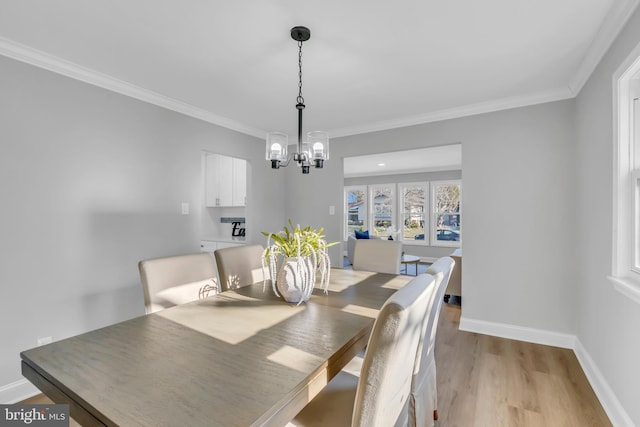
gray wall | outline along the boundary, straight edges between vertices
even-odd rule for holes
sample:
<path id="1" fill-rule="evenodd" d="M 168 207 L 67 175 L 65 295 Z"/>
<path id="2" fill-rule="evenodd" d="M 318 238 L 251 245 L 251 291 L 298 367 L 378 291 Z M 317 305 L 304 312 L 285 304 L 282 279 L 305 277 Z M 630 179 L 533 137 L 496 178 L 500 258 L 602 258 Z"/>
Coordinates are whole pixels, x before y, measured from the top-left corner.
<path id="1" fill-rule="evenodd" d="M 445 180 L 454 180 L 461 179 L 461 170 L 453 170 L 451 171 L 444 171 L 402 174 L 394 174 L 375 176 L 358 177 L 344 178 L 344 186 L 361 185 L 408 183 Z M 413 245 L 411 240 L 403 241 L 403 246 L 406 253 L 424 258 L 437 258 L 450 255 L 452 251 L 457 248 L 451 247 L 424 245 Z M 462 204 L 465 204 L 463 199 Z"/>
<path id="2" fill-rule="evenodd" d="M 311 225 L 315 227 L 324 226 L 326 239 L 329 242 L 342 242 L 341 228 L 342 220 L 343 171 L 341 158 L 332 152 L 330 160 L 326 161 L 322 169 L 312 169 L 309 175 L 303 175 L 298 167 L 289 167 L 283 170 L 287 180 L 287 187 L 283 190 L 286 194 L 286 209 L 287 215 L 294 223 L 303 226 Z M 335 245 L 329 249 L 332 266 L 342 267 L 343 263 L 343 254 L 341 245 Z M 330 215 L 330 205 L 335 207 L 335 215 Z M 331 151 L 335 146 L 332 140 Z"/>
<path id="3" fill-rule="evenodd" d="M 574 247 L 581 266 L 576 272 L 578 287 L 574 300 L 579 307 L 577 336 L 635 424 L 640 426 L 640 339 L 640 306 L 614 289 L 613 285 L 606 277 L 611 274 L 612 249 L 613 151 L 613 113 L 612 109 L 613 91 L 613 75 L 633 49 L 640 43 L 640 11 L 636 10 L 628 23 L 599 65 L 577 98 L 578 170 L 577 206 L 580 214 L 577 219 L 580 232 Z"/>
<path id="4" fill-rule="evenodd" d="M 464 216 L 463 318 L 572 334 L 576 330 L 577 308 L 566 302 L 573 299 L 577 288 L 575 256 L 575 152 L 574 103 L 570 100 L 440 122 L 336 139 L 331 142 L 331 172 L 322 178 L 317 174 L 310 176 L 318 181 L 313 192 L 300 180 L 290 182 L 289 198 L 295 198 L 296 203 L 288 207 L 297 217 L 314 216 L 316 223 L 327 224 L 328 233 L 340 238 L 341 218 L 329 216 L 324 207 L 317 209 L 316 199 L 322 199 L 322 205 L 342 206 L 342 192 L 333 190 L 343 185 L 342 158 L 351 156 L 387 152 L 390 146 L 397 150 L 462 143 L 462 212 Z"/>
<path id="5" fill-rule="evenodd" d="M 259 230 L 279 229 L 285 217 L 284 193 L 271 191 L 284 186 L 284 176 L 271 171 L 263 158 L 262 141 L 5 58 L 0 56 L 0 134 L 2 153 L 0 157 L 0 196 L 3 208 L 0 213 L 0 338 L 0 387 L 20 380 L 19 352 L 35 346 L 37 338 L 51 336 L 56 340 L 143 314 L 142 295 L 136 263 L 143 258 L 199 251 L 202 194 L 201 151 L 205 149 L 248 159 L 250 166 L 247 217 L 250 241 L 264 242 Z M 180 215 L 182 201 L 191 203 L 191 216 Z"/>

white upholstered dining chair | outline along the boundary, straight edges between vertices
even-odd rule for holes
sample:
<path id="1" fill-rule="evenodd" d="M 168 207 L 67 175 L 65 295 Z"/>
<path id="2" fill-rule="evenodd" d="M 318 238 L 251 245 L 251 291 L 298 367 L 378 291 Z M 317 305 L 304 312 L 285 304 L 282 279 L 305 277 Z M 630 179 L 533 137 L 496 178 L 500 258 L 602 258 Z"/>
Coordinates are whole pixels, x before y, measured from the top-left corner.
<path id="1" fill-rule="evenodd" d="M 450 278 L 454 265 L 454 261 L 450 256 L 437 259 L 426 271 L 427 275 L 432 275 L 435 279 L 435 293 L 433 305 L 428 313 L 425 331 L 421 336 L 414 366 L 414 372 L 411 387 L 411 394 L 409 406 L 409 427 L 431 427 L 435 425 L 434 421 L 438 419 L 437 408 L 437 395 L 435 349 L 435 342 L 439 316 L 444 297 L 444 293 Z"/>
<path id="2" fill-rule="evenodd" d="M 393 241 L 378 239 L 357 239 L 355 242 L 353 258 L 353 270 L 363 270 L 382 273 L 396 274 L 400 274 L 400 268 L 402 252 L 402 243 L 398 241 Z"/>
<path id="3" fill-rule="evenodd" d="M 214 253 L 218 271 L 218 275 L 222 291 L 232 289 L 236 289 L 240 287 L 262 282 L 264 277 L 262 266 L 262 261 L 263 247 L 260 245 L 243 245 L 215 250 Z"/>
<path id="4" fill-rule="evenodd" d="M 200 252 L 191 254 L 156 258 L 143 260 L 138 263 L 139 272 L 142 286 L 145 309 L 147 314 L 169 307 L 190 302 L 218 291 L 215 266 L 209 253 Z"/>
<path id="5" fill-rule="evenodd" d="M 408 419 L 408 410 L 410 390 L 413 368 L 420 336 L 423 332 L 429 305 L 433 300 L 435 289 L 435 278 L 430 275 L 421 275 L 399 290 L 386 301 L 376 319 L 367 346 L 359 378 L 342 370 L 287 426 L 333 426 L 384 427 L 407 424 Z"/>

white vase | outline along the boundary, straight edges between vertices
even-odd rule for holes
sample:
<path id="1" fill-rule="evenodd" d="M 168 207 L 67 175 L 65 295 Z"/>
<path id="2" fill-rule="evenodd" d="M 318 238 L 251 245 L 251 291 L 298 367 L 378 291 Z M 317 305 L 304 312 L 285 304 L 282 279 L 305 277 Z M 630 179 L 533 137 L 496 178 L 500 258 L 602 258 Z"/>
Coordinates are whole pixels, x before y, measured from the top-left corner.
<path id="1" fill-rule="evenodd" d="M 278 292 L 286 302 L 298 303 L 307 301 L 313 291 L 315 280 L 315 269 L 310 260 L 306 257 L 286 257 L 283 261 L 278 271 L 276 279 L 276 285 Z"/>

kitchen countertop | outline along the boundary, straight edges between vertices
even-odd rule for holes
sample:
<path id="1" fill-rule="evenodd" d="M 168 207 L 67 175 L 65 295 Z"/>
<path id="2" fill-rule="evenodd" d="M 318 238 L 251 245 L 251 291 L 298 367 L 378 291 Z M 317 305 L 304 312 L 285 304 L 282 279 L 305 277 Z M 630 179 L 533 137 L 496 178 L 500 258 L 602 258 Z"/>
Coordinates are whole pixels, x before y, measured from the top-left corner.
<path id="1" fill-rule="evenodd" d="M 203 241 L 214 241 L 218 242 L 235 243 L 245 244 L 246 243 L 246 239 L 242 238 L 226 236 L 206 236 L 201 239 Z"/>

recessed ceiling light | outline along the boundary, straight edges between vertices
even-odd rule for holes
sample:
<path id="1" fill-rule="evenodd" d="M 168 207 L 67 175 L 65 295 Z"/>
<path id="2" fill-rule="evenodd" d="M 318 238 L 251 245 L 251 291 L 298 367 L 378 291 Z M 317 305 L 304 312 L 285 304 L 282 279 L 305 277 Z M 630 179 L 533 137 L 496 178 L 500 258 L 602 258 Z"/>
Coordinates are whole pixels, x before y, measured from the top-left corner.
<path id="1" fill-rule="evenodd" d="M 378 166 L 382 167 L 385 166 L 385 163 L 378 163 Z"/>

